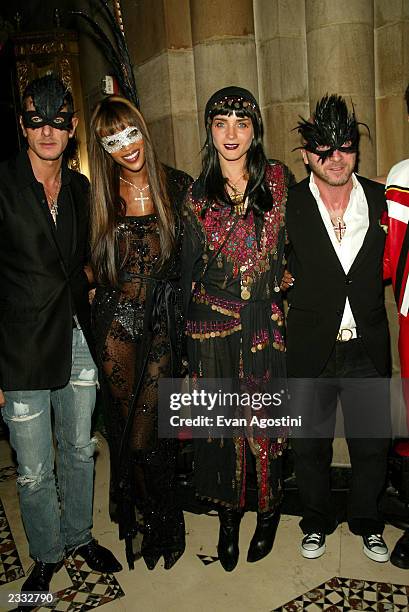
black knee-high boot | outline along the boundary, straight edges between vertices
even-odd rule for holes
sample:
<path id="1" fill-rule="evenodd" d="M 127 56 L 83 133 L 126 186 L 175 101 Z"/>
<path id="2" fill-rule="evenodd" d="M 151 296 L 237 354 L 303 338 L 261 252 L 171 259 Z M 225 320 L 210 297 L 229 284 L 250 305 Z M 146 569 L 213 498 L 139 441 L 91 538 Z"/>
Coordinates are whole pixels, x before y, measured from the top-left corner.
<path id="1" fill-rule="evenodd" d="M 164 569 L 171 569 L 185 551 L 185 526 L 183 513 L 176 498 L 174 478 L 175 467 L 176 447 L 175 440 L 161 440 L 156 450 L 147 454 L 144 469 L 146 488 L 149 497 L 147 506 L 151 510 L 147 521 L 148 529 L 142 545 L 142 554 L 146 564 L 154 567 L 162 554 L 164 559 Z M 146 547 L 143 546 L 146 538 Z"/>
<path id="2" fill-rule="evenodd" d="M 218 546 L 217 547 L 219 559 L 222 566 L 226 571 L 230 572 L 236 567 L 239 556 L 239 531 L 241 519 L 243 515 L 243 512 L 230 508 L 221 508 L 219 511 L 219 516 L 220 526 Z"/>
<path id="3" fill-rule="evenodd" d="M 272 549 L 277 529 L 280 519 L 280 512 L 278 508 L 273 511 L 265 513 L 257 513 L 257 523 L 255 532 L 250 543 L 247 558 L 247 562 L 256 562 L 268 555 Z"/>
<path id="4" fill-rule="evenodd" d="M 182 510 L 175 506 L 173 508 L 169 508 L 167 513 L 164 515 L 163 536 L 163 547 L 164 569 L 168 570 L 172 568 L 173 566 L 183 554 L 185 550 L 185 527 L 184 516 Z"/>
<path id="5" fill-rule="evenodd" d="M 141 554 L 145 562 L 146 566 L 149 570 L 153 570 L 162 555 L 161 528 L 161 521 L 158 512 L 152 509 L 152 503 L 150 506 L 144 509 L 143 514 L 144 525 L 143 530 L 143 537 L 141 549 Z"/>

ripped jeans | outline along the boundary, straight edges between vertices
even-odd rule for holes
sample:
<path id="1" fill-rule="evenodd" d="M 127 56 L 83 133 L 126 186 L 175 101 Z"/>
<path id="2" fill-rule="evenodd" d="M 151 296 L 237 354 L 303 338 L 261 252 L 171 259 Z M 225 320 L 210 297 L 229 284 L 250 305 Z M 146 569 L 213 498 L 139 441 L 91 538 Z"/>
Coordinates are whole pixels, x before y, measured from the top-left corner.
<path id="1" fill-rule="evenodd" d="M 72 365 L 70 382 L 64 387 L 55 390 L 5 391 L 6 405 L 1 413 L 10 430 L 10 442 L 17 455 L 19 477 L 17 483 L 22 517 L 29 543 L 30 555 L 33 559 L 49 563 L 61 561 L 66 550 L 88 543 L 91 539 L 95 440 L 90 438 L 92 413 L 95 405 L 96 387 L 96 368 L 82 331 L 73 328 Z M 54 470 L 54 450 L 51 411 L 51 405 L 54 413 L 55 435 L 58 450 L 56 464 L 57 470 L 58 492 Z"/>

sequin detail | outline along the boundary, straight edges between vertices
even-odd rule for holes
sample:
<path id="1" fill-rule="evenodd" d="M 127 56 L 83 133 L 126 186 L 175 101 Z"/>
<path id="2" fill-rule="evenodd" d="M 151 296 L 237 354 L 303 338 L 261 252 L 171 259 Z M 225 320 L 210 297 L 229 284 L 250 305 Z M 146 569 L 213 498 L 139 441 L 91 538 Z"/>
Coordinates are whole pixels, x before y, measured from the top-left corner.
<path id="1" fill-rule="evenodd" d="M 277 256 L 282 253 L 285 236 L 283 228 L 288 177 L 284 165 L 277 163 L 266 167 L 265 182 L 272 195 L 272 209 L 263 216 L 264 225 L 257 245 L 254 217 L 251 211 L 246 218 L 237 216 L 230 208 L 208 205 L 199 182 L 188 192 L 186 217 L 188 221 L 191 251 L 187 250 L 185 258 L 195 262 L 193 279 L 196 283 L 188 312 L 185 330 L 188 350 L 190 372 L 201 378 L 229 378 L 240 392 L 259 392 L 270 388 L 285 377 L 284 322 L 281 291 L 276 291 L 281 278 L 283 262 Z M 257 450 L 259 497 L 259 511 L 273 509 L 277 503 L 279 487 L 279 465 L 273 460 L 280 456 L 284 442 L 273 439 L 265 439 L 255 425 L 253 431 L 247 430 L 235 438 L 196 440 L 195 480 L 198 496 L 236 507 L 244 507 L 246 500 L 246 456 L 249 452 L 246 436 L 253 435 Z"/>
<path id="2" fill-rule="evenodd" d="M 241 286 L 241 298 L 246 301 L 250 298 L 253 284 L 258 276 L 270 270 L 270 256 L 276 257 L 277 253 L 276 247 L 278 238 L 278 234 L 284 222 L 283 206 L 282 205 L 286 192 L 285 178 L 280 166 L 271 166 L 266 173 L 267 183 L 272 193 L 273 199 L 273 206 L 264 216 L 264 223 L 260 243 L 260 250 L 257 246 L 254 221 L 254 216 L 252 210 L 245 218 L 241 217 L 237 220 L 235 215 L 229 207 L 216 207 L 202 219 L 201 212 L 205 204 L 205 199 L 193 200 L 193 210 L 205 230 L 207 248 L 210 252 L 203 255 L 204 261 L 207 262 L 213 251 L 217 252 L 222 247 L 220 251 L 233 266 L 233 276 L 240 276 Z M 234 223 L 234 231 L 230 231 Z"/>
<path id="3" fill-rule="evenodd" d="M 184 532 L 183 517 L 174 494 L 174 474 L 177 446 L 177 441 L 158 439 L 157 431 L 158 411 L 158 387 L 160 378 L 178 375 L 183 334 L 182 297 L 180 282 L 181 249 L 183 232 L 179 212 L 190 178 L 185 174 L 165 167 L 167 190 L 175 212 L 175 249 L 166 265 L 159 269 L 160 241 L 156 216 L 124 217 L 119 220 L 116 232 L 116 258 L 118 262 L 119 287 L 98 286 L 92 308 L 93 325 L 104 409 L 104 418 L 110 449 L 111 464 L 110 507 L 119 526 L 119 536 L 126 541 L 127 557 L 132 545 L 132 537 L 137 530 L 135 506 L 143 516 L 143 532 L 142 555 L 160 547 L 160 552 L 173 552 L 177 546 L 184 547 Z M 172 283 L 171 298 L 166 299 L 163 288 L 168 289 Z M 169 303 L 171 307 L 172 321 L 169 315 Z"/>
<path id="4" fill-rule="evenodd" d="M 224 337 L 241 330 L 241 324 L 234 321 L 221 322 L 217 321 L 203 321 L 205 322 L 188 321 L 186 325 L 186 329 L 185 333 L 193 339 L 202 341 L 206 339 L 214 338 L 219 336 Z"/>
<path id="5" fill-rule="evenodd" d="M 206 292 L 203 286 L 195 288 L 191 299 L 196 303 L 199 303 L 209 305 L 211 309 L 227 316 L 230 316 L 237 319 L 240 318 L 240 311 L 243 306 L 243 303 L 238 301 L 230 300 L 212 295 Z"/>

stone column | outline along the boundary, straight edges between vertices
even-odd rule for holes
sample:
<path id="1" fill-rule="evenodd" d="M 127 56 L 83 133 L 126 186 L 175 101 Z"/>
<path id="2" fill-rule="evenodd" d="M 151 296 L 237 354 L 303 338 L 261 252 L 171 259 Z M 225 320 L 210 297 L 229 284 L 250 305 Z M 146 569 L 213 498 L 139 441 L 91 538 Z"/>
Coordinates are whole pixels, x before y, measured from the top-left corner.
<path id="1" fill-rule="evenodd" d="M 366 130 L 361 130 L 360 160 L 359 173 L 370 177 L 376 175 L 376 137 L 374 59 L 374 9 L 372 0 L 346 0 L 339 2 L 328 0 L 305 0 L 306 18 L 309 92 L 311 109 L 313 109 L 317 100 L 327 93 L 338 93 L 353 102 L 358 120 L 367 123 L 371 132 L 371 141 L 366 134 Z"/>
<path id="2" fill-rule="evenodd" d="M 151 0 L 140 0 L 137 4 L 131 0 L 121 0 L 126 33 L 131 55 L 135 63 L 135 76 L 141 103 L 141 109 L 148 124 L 160 159 L 166 163 L 195 175 L 200 165 L 200 149 L 197 124 L 195 80 L 191 37 L 189 0 L 155 0 L 154 11 Z"/>
<path id="3" fill-rule="evenodd" d="M 409 157 L 409 126 L 407 122 L 407 109 L 403 96 L 409 81 L 409 2 L 392 2 L 388 0 L 375 0 L 375 69 L 378 170 L 378 175 L 386 175 L 389 170 L 396 162 Z"/>
<path id="4" fill-rule="evenodd" d="M 193 46 L 200 135 L 203 145 L 205 134 L 203 123 L 203 113 L 206 102 L 210 95 L 220 88 L 230 85 L 237 85 L 249 89 L 256 97 L 258 96 L 257 65 L 254 36 L 253 6 L 252 0 L 191 0 L 190 5 L 191 10 L 192 40 Z"/>
<path id="5" fill-rule="evenodd" d="M 265 125 L 265 148 L 268 156 L 279 159 L 287 164 L 300 181 L 306 174 L 300 151 L 291 151 L 300 144 L 298 133 L 291 131 L 297 124 L 299 114 L 308 118 L 309 110 L 307 64 L 305 32 L 305 19 L 304 0 L 292 0 L 284 3 L 277 0 L 254 0 L 254 13 L 260 102 Z"/>

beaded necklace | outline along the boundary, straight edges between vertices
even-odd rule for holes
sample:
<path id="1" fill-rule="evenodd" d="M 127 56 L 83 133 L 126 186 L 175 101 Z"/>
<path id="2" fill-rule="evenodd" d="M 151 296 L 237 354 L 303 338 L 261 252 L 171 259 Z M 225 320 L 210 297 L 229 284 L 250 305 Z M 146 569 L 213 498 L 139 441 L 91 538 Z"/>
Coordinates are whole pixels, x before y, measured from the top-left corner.
<path id="1" fill-rule="evenodd" d="M 217 266 L 222 267 L 222 255 L 233 264 L 232 274 L 235 278 L 240 275 L 241 297 L 244 301 L 250 299 L 252 286 L 258 276 L 270 269 L 270 259 L 277 256 L 277 243 L 279 231 L 283 221 L 282 203 L 286 193 L 284 177 L 281 166 L 269 166 L 266 170 L 266 181 L 272 194 L 274 202 L 273 208 L 264 215 L 264 221 L 259 250 L 257 247 L 253 212 L 251 210 L 246 218 L 240 218 L 230 236 L 226 237 L 236 219 L 231 213 L 230 207 L 210 209 L 203 220 L 200 213 L 205 203 L 205 198 L 193 200 L 193 208 L 198 220 L 202 225 L 205 231 L 207 242 L 207 248 L 210 252 L 218 250 L 219 246 L 223 245 L 218 256 Z M 209 255 L 205 252 L 203 256 L 204 261 L 209 260 Z M 275 282 L 274 291 L 279 290 L 277 282 Z"/>

